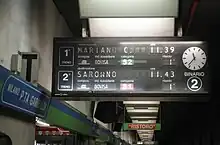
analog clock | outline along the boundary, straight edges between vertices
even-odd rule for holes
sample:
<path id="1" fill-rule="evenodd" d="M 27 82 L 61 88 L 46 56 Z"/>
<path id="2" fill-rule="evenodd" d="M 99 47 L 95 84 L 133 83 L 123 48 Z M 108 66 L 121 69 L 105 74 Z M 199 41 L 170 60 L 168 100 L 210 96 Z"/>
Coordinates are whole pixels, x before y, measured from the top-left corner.
<path id="1" fill-rule="evenodd" d="M 185 67 L 191 70 L 198 70 L 204 67 L 206 63 L 207 58 L 205 53 L 201 48 L 197 47 L 191 47 L 187 49 L 186 49 L 183 54 L 182 57 L 183 65 L 184 63 Z"/>

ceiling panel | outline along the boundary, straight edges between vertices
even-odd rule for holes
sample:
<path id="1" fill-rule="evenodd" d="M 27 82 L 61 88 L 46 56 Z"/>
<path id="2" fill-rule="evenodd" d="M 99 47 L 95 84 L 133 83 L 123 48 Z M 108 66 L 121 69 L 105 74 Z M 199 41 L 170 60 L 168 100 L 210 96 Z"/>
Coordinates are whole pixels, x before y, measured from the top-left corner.
<path id="1" fill-rule="evenodd" d="M 89 19 L 90 35 L 92 37 L 147 37 L 172 36 L 174 35 L 174 31 L 175 19 L 173 18 L 91 18 Z"/>
<path id="2" fill-rule="evenodd" d="M 126 107 L 128 113 L 157 113 L 158 111 L 158 109 L 147 109 L 149 108 L 141 109 L 137 109 L 135 108 L 131 109 Z"/>
<path id="3" fill-rule="evenodd" d="M 156 120 L 148 120 L 144 121 L 136 120 L 132 120 L 133 123 L 156 123 Z"/>
<path id="4" fill-rule="evenodd" d="M 158 104 L 126 104 L 126 107 L 135 107 L 133 106 L 140 108 L 153 107 L 158 107 L 160 105 Z"/>
<path id="5" fill-rule="evenodd" d="M 119 18 L 126 17 L 130 17 L 128 18 L 135 17 L 177 17 L 178 15 L 178 10 L 179 0 L 79 0 L 80 14 L 81 18 L 87 18 L 91 17 L 95 18 L 104 17 L 104 18 L 109 17 L 121 17 Z"/>
<path id="6" fill-rule="evenodd" d="M 141 120 L 141 119 L 145 120 L 156 119 L 158 117 L 156 116 L 131 116 L 130 115 L 131 119 L 137 120 Z"/>
<path id="7" fill-rule="evenodd" d="M 140 116 L 138 117 L 145 116 L 157 116 L 158 113 L 138 113 L 134 112 L 136 113 L 130 113 L 129 111 L 129 115 L 132 116 Z"/>
<path id="8" fill-rule="evenodd" d="M 159 109 L 160 102 L 158 101 L 125 101 L 123 102 L 126 108 L 127 112 L 132 120 L 132 123 L 144 123 L 142 124 L 149 123 L 156 123 L 157 121 L 157 117 Z M 154 131 L 144 130 L 137 130 L 137 134 L 138 133 L 140 138 L 142 141 L 147 140 L 152 141 L 154 133 Z"/>

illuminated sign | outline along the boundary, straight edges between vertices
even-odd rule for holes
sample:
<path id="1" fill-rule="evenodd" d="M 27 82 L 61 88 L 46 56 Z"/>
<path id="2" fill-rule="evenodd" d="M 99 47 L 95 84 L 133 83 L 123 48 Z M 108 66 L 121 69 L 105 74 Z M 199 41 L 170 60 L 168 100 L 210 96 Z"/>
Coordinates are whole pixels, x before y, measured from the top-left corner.
<path id="1" fill-rule="evenodd" d="M 88 38 L 84 39 L 62 38 L 54 38 L 53 64 L 52 87 L 52 96 L 61 99 L 66 99 L 66 98 L 74 100 L 80 97 L 104 97 L 108 96 L 113 97 L 144 97 L 157 96 L 170 97 L 185 96 L 189 97 L 193 96 L 198 98 L 208 94 L 209 93 L 208 60 L 208 54 L 206 42 L 200 41 L 190 40 L 182 38 Z"/>
<path id="2" fill-rule="evenodd" d="M 160 130 L 161 129 L 161 125 L 160 124 L 150 123 L 124 123 L 123 125 L 123 129 L 126 130 Z"/>

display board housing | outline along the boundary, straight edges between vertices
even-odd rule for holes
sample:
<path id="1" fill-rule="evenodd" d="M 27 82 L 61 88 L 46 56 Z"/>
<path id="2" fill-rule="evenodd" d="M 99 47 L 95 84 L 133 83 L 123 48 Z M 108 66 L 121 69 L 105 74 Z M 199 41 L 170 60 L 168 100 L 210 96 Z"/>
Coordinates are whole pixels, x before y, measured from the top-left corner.
<path id="1" fill-rule="evenodd" d="M 184 38 L 82 38 L 78 39 L 68 38 L 54 38 L 53 64 L 52 95 L 55 97 L 62 99 L 72 98 L 73 100 L 79 97 L 93 98 L 116 97 L 132 97 L 130 98 L 139 97 L 185 97 L 189 98 L 193 96 L 206 96 L 209 92 L 208 59 L 207 42 Z"/>

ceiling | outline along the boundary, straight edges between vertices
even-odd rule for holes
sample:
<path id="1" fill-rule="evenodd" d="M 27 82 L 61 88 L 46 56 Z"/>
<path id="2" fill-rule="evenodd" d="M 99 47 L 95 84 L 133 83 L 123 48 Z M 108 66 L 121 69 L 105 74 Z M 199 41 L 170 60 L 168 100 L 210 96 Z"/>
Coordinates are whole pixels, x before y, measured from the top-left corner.
<path id="1" fill-rule="evenodd" d="M 155 123 L 157 122 L 157 118 L 159 109 L 160 102 L 158 101 L 123 101 L 123 105 L 124 104 L 130 118 L 131 118 L 133 124 L 134 123 Z M 154 132 L 155 131 L 149 130 L 137 130 L 137 132 L 139 136 L 142 141 L 151 141 L 153 140 Z"/>
<path id="2" fill-rule="evenodd" d="M 160 102 L 160 108 L 161 116 L 156 113 L 147 113 L 144 115 L 138 113 L 134 113 L 127 111 L 127 115 L 122 117 L 129 121 L 135 120 L 144 121 L 148 120 L 148 118 L 134 118 L 134 116 L 147 116 L 157 116 L 157 122 L 161 121 L 161 126 L 162 130 L 154 133 L 156 140 L 160 141 L 160 144 L 168 145 L 177 144 L 192 144 L 211 145 L 211 140 L 213 144 L 220 141 L 216 141 L 220 138 L 218 131 L 220 129 L 219 120 L 216 116 L 220 113 L 218 107 L 219 106 L 218 101 L 214 101 L 210 103 L 202 103 L 170 102 L 172 103 L 164 102 Z M 215 62 L 215 67 L 211 67 L 214 63 L 210 63 L 212 76 L 216 78 L 212 80 L 212 84 L 218 83 L 220 79 L 218 72 L 214 70 L 220 68 L 220 63 L 216 63 L 219 61 L 218 56 L 219 45 L 218 47 L 220 28 L 219 30 L 220 18 L 220 0 L 181 0 L 180 3 L 179 13 L 179 17 L 176 23 L 183 26 L 184 35 L 189 36 L 195 36 L 207 40 L 210 44 L 210 62 Z M 77 6 L 78 2 L 74 0 L 53 0 L 61 14 L 63 15 L 67 22 L 74 36 L 81 36 L 81 23 L 79 20 L 79 10 Z M 107 102 L 110 104 L 100 104 L 101 107 L 97 110 L 101 114 L 102 118 L 115 122 L 117 122 L 121 115 L 125 111 L 121 108 L 128 107 L 135 107 L 133 108 L 144 107 L 159 107 L 156 104 L 152 105 L 134 104 L 128 104 L 121 102 Z M 218 86 L 212 85 L 212 93 L 218 92 Z M 195 8 L 195 12 L 191 17 L 190 15 L 193 4 Z M 213 99 L 217 99 L 219 98 L 211 94 Z M 195 2 L 199 2 L 197 6 Z"/>

